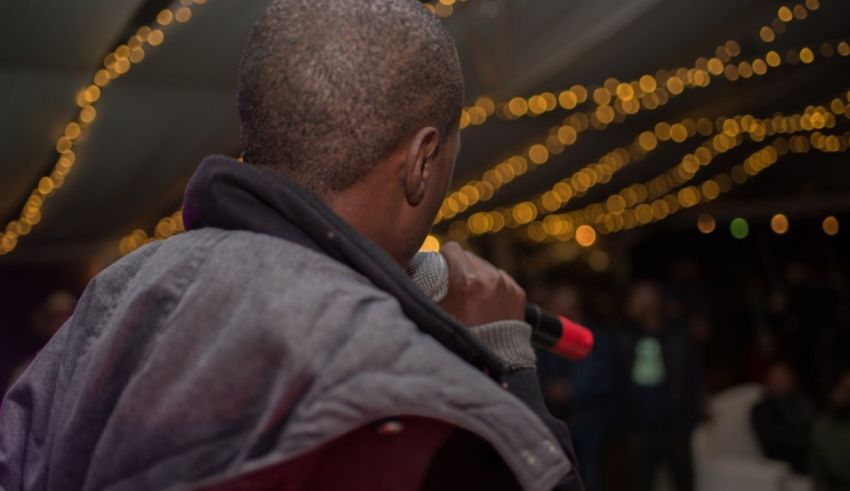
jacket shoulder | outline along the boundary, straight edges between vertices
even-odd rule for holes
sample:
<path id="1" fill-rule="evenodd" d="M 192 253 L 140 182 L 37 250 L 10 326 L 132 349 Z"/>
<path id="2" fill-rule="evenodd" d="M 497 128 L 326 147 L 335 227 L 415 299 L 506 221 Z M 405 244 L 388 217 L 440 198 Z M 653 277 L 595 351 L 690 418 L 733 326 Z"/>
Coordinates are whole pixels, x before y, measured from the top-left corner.
<path id="1" fill-rule="evenodd" d="M 222 281 L 206 286 L 232 288 L 235 284 L 256 294 L 276 296 L 281 293 L 278 289 L 298 286 L 319 289 L 326 288 L 331 290 L 342 285 L 353 287 L 359 285 L 374 293 L 384 293 L 372 285 L 366 278 L 348 267 L 326 255 L 295 243 L 267 235 L 244 231 L 227 231 L 215 229 L 204 229 L 186 233 L 169 240 L 159 252 L 164 255 L 173 255 L 183 258 L 200 255 L 205 259 L 196 274 L 200 277 L 216 277 Z"/>

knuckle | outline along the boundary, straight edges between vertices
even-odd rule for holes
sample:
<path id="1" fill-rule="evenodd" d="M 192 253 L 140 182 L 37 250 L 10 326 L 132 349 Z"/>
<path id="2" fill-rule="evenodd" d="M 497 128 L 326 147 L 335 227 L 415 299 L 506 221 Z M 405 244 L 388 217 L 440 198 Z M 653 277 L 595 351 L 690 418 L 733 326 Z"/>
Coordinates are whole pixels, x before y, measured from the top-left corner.
<path id="1" fill-rule="evenodd" d="M 480 285 L 480 277 L 476 274 L 472 272 L 466 272 L 463 277 L 463 286 L 467 291 L 472 290 L 476 288 Z"/>
<path id="2" fill-rule="evenodd" d="M 524 304 L 525 304 L 527 300 L 527 296 L 526 292 L 523 288 L 519 287 L 518 288 L 518 297 L 520 301 Z"/>
<path id="3" fill-rule="evenodd" d="M 453 241 L 445 243 L 440 250 L 445 253 L 446 252 L 454 254 L 461 250 L 459 243 Z"/>
<path id="4" fill-rule="evenodd" d="M 447 243 L 441 247 L 440 251 L 447 260 L 453 260 L 462 252 L 459 247 L 458 243 Z"/>

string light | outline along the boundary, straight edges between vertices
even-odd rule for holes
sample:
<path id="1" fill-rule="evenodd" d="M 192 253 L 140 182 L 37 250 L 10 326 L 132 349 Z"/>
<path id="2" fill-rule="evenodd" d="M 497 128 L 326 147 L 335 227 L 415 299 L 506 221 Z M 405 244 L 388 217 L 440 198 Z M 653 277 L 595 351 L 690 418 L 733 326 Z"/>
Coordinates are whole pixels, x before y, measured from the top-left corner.
<path id="1" fill-rule="evenodd" d="M 660 221 L 703 202 L 713 201 L 720 195 L 729 191 L 736 185 L 741 185 L 773 165 L 788 154 L 804 154 L 814 150 L 830 153 L 847 151 L 850 146 L 850 132 L 843 135 L 825 135 L 817 132 L 807 137 L 800 135 L 789 138 L 781 137 L 777 138 L 770 144 L 753 153 L 741 164 L 734 167 L 728 172 L 719 174 L 699 185 L 686 188 L 693 195 L 694 201 L 686 206 L 681 205 L 681 191 L 669 193 L 654 201 L 652 205 L 644 204 L 625 210 L 618 214 L 607 214 L 593 226 L 589 224 L 580 225 L 591 227 L 599 234 L 609 234 L 632 229 Z M 539 243 L 549 240 L 567 241 L 577 239 L 574 233 L 565 230 L 558 234 L 552 234 L 542 222 L 531 222 L 523 232 L 526 239 Z M 717 195 L 706 195 L 701 192 L 707 182 L 719 183 Z M 837 220 L 828 224 L 824 220 L 824 233 L 838 232 Z M 609 226 L 609 216 L 614 226 Z M 706 226 L 711 232 L 715 228 Z M 751 173 L 744 170 L 751 169 Z"/>
<path id="2" fill-rule="evenodd" d="M 76 117 L 65 125 L 64 130 L 54 144 L 58 156 L 51 173 L 40 178 L 35 189 L 31 192 L 17 218 L 8 222 L 0 235 L 0 255 L 5 255 L 15 250 L 21 237 L 28 235 L 41 222 L 44 203 L 59 190 L 78 161 L 74 148 L 97 117 L 96 105 L 110 85 L 128 73 L 134 64 L 141 63 L 145 58 L 148 47 L 160 46 L 164 40 L 165 35 L 161 28 L 171 23 L 175 17 L 174 10 L 166 9 L 161 12 L 153 24 L 139 28 L 136 33 L 105 56 L 102 67 L 93 74 L 92 83 L 76 93 L 75 100 L 78 109 Z M 177 22 L 184 23 L 191 19 L 192 1 L 181 0 L 182 7 L 175 7 L 178 13 Z M 194 0 L 194 4 L 203 4 L 207 0 Z"/>
<path id="3" fill-rule="evenodd" d="M 163 240 L 185 231 L 185 228 L 182 217 L 182 209 L 176 212 L 159 220 L 150 236 L 142 229 L 138 229 L 127 235 L 122 238 L 119 243 L 119 251 L 122 256 L 130 253 L 142 246 L 148 243 L 160 240 Z"/>
<path id="4" fill-rule="evenodd" d="M 645 74 L 637 80 L 621 82 L 614 78 L 608 78 L 602 87 L 588 87 L 580 85 L 561 90 L 558 95 L 552 92 L 544 92 L 527 97 L 514 97 L 498 104 L 488 97 L 478 98 L 486 101 L 488 107 L 482 107 L 477 103 L 464 109 L 461 116 L 461 129 L 485 124 L 492 115 L 504 120 L 514 120 L 525 117 L 535 117 L 558 109 L 571 110 L 588 99 L 588 89 L 594 94 L 593 100 L 604 118 L 611 115 L 610 111 L 618 104 L 627 112 L 638 109 L 640 104 L 645 106 L 654 104 L 651 96 L 659 88 L 666 88 L 672 96 L 681 94 L 685 89 L 708 86 L 712 76 L 724 75 L 727 79 L 736 80 L 740 77 L 740 70 L 744 67 L 745 78 L 752 76 L 753 69 L 764 70 L 764 60 L 758 60 L 755 67 L 748 62 L 725 65 L 741 54 L 740 44 L 732 39 L 715 48 L 714 56 L 709 58 L 701 57 L 696 59 L 691 67 L 681 67 L 671 71 L 659 70 L 655 75 Z M 795 19 L 795 12 L 802 8 L 803 14 L 797 20 L 804 20 L 808 15 L 806 10 L 814 11 L 819 8 L 819 2 L 811 0 L 804 6 L 798 4 L 793 12 L 789 7 L 781 7 L 769 26 L 762 26 L 758 33 L 761 40 L 768 44 L 774 42 L 777 36 L 785 33 L 785 24 Z M 789 20 L 783 20 L 786 12 Z"/>
<path id="5" fill-rule="evenodd" d="M 571 228 L 581 224 L 589 224 L 598 227 L 601 233 L 616 231 L 622 226 L 628 228 L 628 224 L 620 220 L 624 214 L 631 211 L 638 224 L 649 223 L 655 219 L 662 218 L 671 210 L 686 209 L 697 205 L 702 201 L 712 201 L 735 184 L 741 184 L 762 170 L 764 161 L 769 160 L 769 156 L 759 155 L 755 158 L 747 160 L 744 165 L 735 167 L 727 174 L 721 174 L 712 179 L 704 181 L 701 185 L 687 187 L 661 195 L 654 195 L 649 193 L 646 186 L 638 184 L 627 187 L 621 194 L 637 196 L 635 202 L 625 209 L 613 211 L 597 204 L 563 215 L 550 215 L 541 222 L 529 224 L 529 226 L 543 226 L 543 231 L 552 234 L 569 234 Z M 808 137 L 802 136 L 790 138 L 790 151 L 797 153 L 807 152 L 809 147 L 829 151 L 841 151 L 844 145 L 839 137 L 827 137 L 816 131 Z"/>
<path id="6" fill-rule="evenodd" d="M 625 85 L 612 78 L 607 79 L 604 87 L 594 90 L 594 100 L 598 104 L 595 111 L 568 118 L 560 125 L 550 128 L 545 142 L 532 143 L 521 153 L 515 154 L 485 171 L 480 178 L 471 180 L 447 196 L 435 220 L 434 225 L 451 218 L 482 201 L 489 201 L 501 187 L 534 168 L 529 162 L 536 165 L 545 164 L 551 155 L 562 153 L 566 147 L 575 143 L 580 133 L 588 128 L 603 129 L 613 122 L 623 122 L 627 116 L 637 113 L 641 107 L 634 94 L 649 96 L 648 100 L 642 101 L 645 109 L 654 110 L 682 92 L 687 87 L 707 86 L 712 76 L 723 75 L 731 82 L 756 75 L 760 76 L 781 65 L 781 59 L 775 51 L 768 52 L 765 57 L 743 62 L 737 65 L 723 65 L 741 53 L 739 43 L 728 41 L 716 49 L 713 59 L 698 58 L 693 69 L 681 68 L 672 73 L 661 70 L 654 76 L 646 74 L 637 81 Z M 508 120 L 528 114 L 537 115 L 557 107 L 553 93 L 542 93 L 526 99 L 515 97 L 501 108 L 507 108 Z M 473 106 L 464 110 L 461 117 L 461 127 L 484 124 L 489 116 L 498 111 L 491 98 L 482 97 Z M 571 109 L 577 104 L 587 100 L 587 87 L 576 85 L 562 92 L 558 99 L 562 108 Z M 837 50 L 850 53 L 850 45 L 842 41 Z M 616 115 L 609 103 L 616 96 Z M 818 9 L 818 4 L 811 3 L 812 10 Z M 542 110 L 532 110 L 537 106 Z"/>
<path id="7" fill-rule="evenodd" d="M 153 242 L 167 239 L 175 235 L 185 232 L 185 227 L 182 216 L 182 208 L 169 215 L 160 219 L 150 235 L 144 229 L 137 229 L 121 238 L 118 247 L 119 253 L 123 256 L 132 252 L 144 245 Z M 243 155 L 239 155 L 235 160 L 240 163 L 244 163 Z"/>
<path id="8" fill-rule="evenodd" d="M 435 225 L 452 218 L 481 202 L 490 200 L 505 185 L 541 165 L 548 163 L 552 155 L 558 155 L 564 152 L 566 148 L 575 144 L 582 133 L 590 129 L 599 130 L 607 128 L 608 124 L 600 121 L 597 111 L 574 114 L 564 119 L 562 123 L 550 128 L 546 137 L 528 145 L 523 151 L 512 155 L 486 170 L 479 178 L 470 180 L 446 197 L 435 219 Z M 781 65 L 778 54 L 772 51 L 765 55 L 766 60 L 757 58 L 751 62 L 742 62 L 749 77 L 753 75 L 762 76 Z M 687 132 L 684 127 L 672 128 L 671 139 L 678 142 L 687 138 Z M 660 88 L 657 93 L 664 96 L 659 100 L 659 106 L 648 107 L 644 109 L 653 110 L 666 103 L 674 96 Z M 623 123 L 630 114 L 617 110 L 613 123 Z M 733 73 L 727 73 L 727 77 L 731 83 L 740 79 L 739 71 L 736 67 Z M 850 46 L 848 46 L 848 55 L 850 55 Z M 598 107 L 611 107 L 604 105 Z"/>
<path id="9" fill-rule="evenodd" d="M 803 20 L 807 18 L 809 11 L 813 12 L 819 9 L 820 5 L 818 0 L 806 0 L 804 5 L 797 5 L 792 8 L 785 5 L 779 7 L 775 18 L 771 21 L 770 25 L 763 26 L 759 31 L 759 36 L 762 41 L 766 43 L 772 43 L 775 39 L 777 34 L 781 34 L 785 32 L 787 24 L 795 20 Z"/>
<path id="10" fill-rule="evenodd" d="M 618 213 L 628 208 L 654 199 L 691 180 L 701 168 L 710 164 L 715 157 L 742 144 L 744 134 L 752 141 L 762 141 L 766 136 L 835 127 L 835 113 L 850 118 L 850 113 L 840 99 L 836 98 L 829 104 L 834 113 L 822 106 L 809 106 L 804 113 L 787 116 L 776 115 L 770 118 L 756 119 L 749 115 L 717 118 L 714 123 L 704 118 L 695 122 L 689 119 L 673 125 L 662 123 L 656 125 L 654 133 L 644 132 L 628 147 L 621 147 L 610 152 L 598 161 L 586 166 L 569 177 L 558 182 L 547 191 L 529 201 L 487 212 L 477 212 L 466 220 L 453 223 L 455 233 L 477 235 L 500 232 L 504 227 L 513 228 L 530 223 L 516 220 L 515 209 L 519 206 L 532 207 L 542 219 L 538 218 L 550 231 L 562 232 L 574 228 L 576 223 L 592 223 L 607 213 Z M 657 147 L 658 141 L 672 140 L 679 128 L 678 142 L 697 134 L 708 135 L 718 133 L 683 158 L 673 169 L 643 184 L 633 184 L 612 195 L 606 201 L 546 220 L 546 216 L 563 207 L 573 198 L 584 195 L 588 190 L 596 185 L 610 181 L 611 176 L 630 162 L 641 159 Z M 718 183 L 708 182 L 701 191 L 708 196 L 717 196 L 719 187 Z M 691 193 L 686 192 L 680 199 L 683 206 L 693 201 Z M 496 219 L 496 215 L 503 215 L 503 220 Z M 646 215 L 647 209 L 643 208 L 642 216 Z"/>

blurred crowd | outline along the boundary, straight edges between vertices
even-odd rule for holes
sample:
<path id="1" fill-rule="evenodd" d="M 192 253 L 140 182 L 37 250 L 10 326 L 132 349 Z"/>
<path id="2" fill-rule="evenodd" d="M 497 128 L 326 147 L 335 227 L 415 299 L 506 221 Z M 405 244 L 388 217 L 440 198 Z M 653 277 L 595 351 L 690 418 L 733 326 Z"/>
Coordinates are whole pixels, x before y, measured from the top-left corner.
<path id="1" fill-rule="evenodd" d="M 805 488 L 821 490 L 850 490 L 850 328 L 842 283 L 807 264 L 789 261 L 779 282 L 763 282 L 756 274 L 742 282 L 716 280 L 723 273 L 711 272 L 711 285 L 695 260 L 679 258 L 660 269 L 667 274 L 629 279 L 621 283 L 572 269 L 550 270 L 529 283 L 530 300 L 591 328 L 597 343 L 589 359 L 574 363 L 540 350 L 540 375 L 549 407 L 570 425 L 583 478 L 589 491 L 632 489 L 640 491 L 663 488 L 687 491 L 698 487 L 693 441 L 696 428 L 712 424 L 711 398 L 735 387 L 758 384 L 756 400 L 748 405 L 747 426 L 763 459 L 785 463 L 791 472 L 804 477 Z"/>

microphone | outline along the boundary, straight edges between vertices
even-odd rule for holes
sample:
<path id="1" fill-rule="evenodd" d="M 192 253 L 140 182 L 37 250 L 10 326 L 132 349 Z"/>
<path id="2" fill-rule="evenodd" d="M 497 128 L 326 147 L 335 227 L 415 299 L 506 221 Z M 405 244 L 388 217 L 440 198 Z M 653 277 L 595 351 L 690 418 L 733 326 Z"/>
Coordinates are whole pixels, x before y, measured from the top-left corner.
<path id="1" fill-rule="evenodd" d="M 586 358 L 593 348 L 594 340 L 592 332 L 585 327 L 566 318 L 545 311 L 535 304 L 528 303 L 525 308 L 525 321 L 532 326 L 532 342 L 536 345 L 568 359 L 576 361 Z M 449 270 L 445 258 L 438 252 L 419 252 L 413 259 L 407 269 L 408 274 L 416 285 L 428 296 L 437 303 L 443 300 L 448 292 Z"/>

